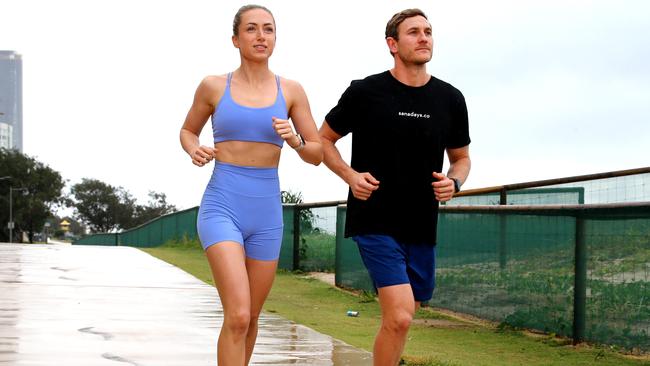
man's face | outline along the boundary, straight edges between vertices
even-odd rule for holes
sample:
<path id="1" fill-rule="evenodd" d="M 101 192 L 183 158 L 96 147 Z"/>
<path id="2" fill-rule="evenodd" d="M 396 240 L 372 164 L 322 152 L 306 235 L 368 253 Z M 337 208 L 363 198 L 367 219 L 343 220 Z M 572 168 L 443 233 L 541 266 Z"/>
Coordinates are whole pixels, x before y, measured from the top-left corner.
<path id="1" fill-rule="evenodd" d="M 433 44 L 432 31 L 430 24 L 423 16 L 416 16 L 405 19 L 399 26 L 398 29 L 399 40 L 395 42 L 395 48 L 391 50 L 397 53 L 397 55 L 404 63 L 420 65 L 425 64 L 431 60 Z"/>

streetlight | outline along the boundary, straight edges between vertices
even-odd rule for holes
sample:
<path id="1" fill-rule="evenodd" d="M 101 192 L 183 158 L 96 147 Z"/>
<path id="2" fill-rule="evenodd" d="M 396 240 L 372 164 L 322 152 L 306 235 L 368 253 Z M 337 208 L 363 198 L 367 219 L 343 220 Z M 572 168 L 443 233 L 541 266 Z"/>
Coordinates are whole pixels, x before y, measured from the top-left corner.
<path id="1" fill-rule="evenodd" d="M 9 221 L 8 225 L 9 231 L 9 242 L 12 243 L 13 237 L 13 230 L 14 226 L 13 217 L 13 208 L 12 195 L 13 191 L 23 191 L 24 193 L 27 192 L 27 188 L 16 188 L 10 187 L 9 204 Z"/>

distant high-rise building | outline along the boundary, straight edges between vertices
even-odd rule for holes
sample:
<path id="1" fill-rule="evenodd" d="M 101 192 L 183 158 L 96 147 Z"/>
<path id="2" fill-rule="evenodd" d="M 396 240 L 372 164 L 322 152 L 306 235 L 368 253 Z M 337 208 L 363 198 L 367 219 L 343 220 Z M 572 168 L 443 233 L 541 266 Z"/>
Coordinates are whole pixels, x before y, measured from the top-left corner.
<path id="1" fill-rule="evenodd" d="M 4 51 L 0 50 L 0 147 L 16 149 L 22 152 L 23 148 L 22 93 L 22 60 L 20 55 L 13 51 Z"/>

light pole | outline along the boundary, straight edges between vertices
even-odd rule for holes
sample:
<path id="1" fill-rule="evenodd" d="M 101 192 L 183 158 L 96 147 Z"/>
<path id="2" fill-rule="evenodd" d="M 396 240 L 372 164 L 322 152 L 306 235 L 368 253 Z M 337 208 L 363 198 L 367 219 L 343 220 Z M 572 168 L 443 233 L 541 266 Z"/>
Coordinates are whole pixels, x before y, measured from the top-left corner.
<path id="1" fill-rule="evenodd" d="M 13 217 L 13 208 L 12 195 L 13 191 L 21 191 L 25 192 L 28 190 L 25 188 L 16 188 L 10 187 L 9 204 L 9 221 L 8 225 L 9 229 L 9 242 L 12 243 L 13 241 L 13 230 L 14 226 Z"/>

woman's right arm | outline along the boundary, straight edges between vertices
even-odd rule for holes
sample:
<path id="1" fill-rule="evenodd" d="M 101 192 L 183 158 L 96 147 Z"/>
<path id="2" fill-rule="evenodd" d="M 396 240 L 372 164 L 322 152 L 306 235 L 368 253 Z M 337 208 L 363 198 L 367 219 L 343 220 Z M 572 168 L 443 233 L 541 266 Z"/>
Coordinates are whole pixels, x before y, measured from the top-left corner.
<path id="1" fill-rule="evenodd" d="M 191 158 L 193 163 L 198 166 L 203 166 L 215 157 L 216 149 L 211 146 L 200 145 L 199 138 L 200 133 L 206 122 L 214 110 L 214 104 L 219 98 L 222 93 L 220 89 L 220 81 L 218 77 L 212 76 L 208 76 L 202 80 L 196 91 L 192 105 L 187 115 L 184 123 L 180 131 L 180 141 L 183 148 Z"/>

